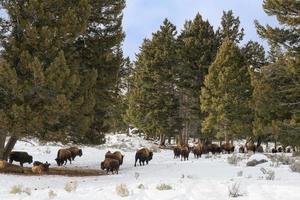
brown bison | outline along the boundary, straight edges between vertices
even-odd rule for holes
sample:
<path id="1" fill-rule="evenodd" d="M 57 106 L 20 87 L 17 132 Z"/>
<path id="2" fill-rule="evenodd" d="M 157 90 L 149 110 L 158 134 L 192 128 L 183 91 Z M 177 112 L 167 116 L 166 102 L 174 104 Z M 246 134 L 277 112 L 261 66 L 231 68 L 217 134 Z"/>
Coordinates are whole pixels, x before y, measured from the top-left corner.
<path id="1" fill-rule="evenodd" d="M 289 147 L 286 148 L 286 153 L 291 153 L 291 148 Z"/>
<path id="2" fill-rule="evenodd" d="M 153 156 L 153 152 L 151 151 L 147 148 L 143 148 L 139 150 L 136 153 L 135 158 L 135 162 L 134 166 L 136 167 L 136 164 L 139 159 L 139 162 L 140 166 L 146 162 L 147 165 L 149 161 L 152 160 Z"/>
<path id="3" fill-rule="evenodd" d="M 183 159 L 185 160 L 183 161 L 188 160 L 189 155 L 190 151 L 188 147 L 184 146 L 186 147 L 182 147 L 181 150 L 181 154 L 180 152 L 181 158 L 181 162 Z"/>
<path id="4" fill-rule="evenodd" d="M 118 160 L 120 165 L 122 165 L 123 161 L 124 155 L 122 155 L 120 151 L 116 151 L 113 153 L 112 154 L 109 150 L 105 155 L 105 158 L 109 158 Z"/>
<path id="5" fill-rule="evenodd" d="M 173 150 L 174 154 L 174 159 L 177 158 L 179 158 L 180 157 L 181 149 L 179 146 L 176 146 L 176 148 L 175 146 Z"/>
<path id="6" fill-rule="evenodd" d="M 74 160 L 76 156 L 82 157 L 81 156 L 83 155 L 82 151 L 83 150 L 78 148 L 78 147 L 70 147 L 66 149 L 69 150 L 71 152 L 72 156 L 72 160 Z"/>
<path id="7" fill-rule="evenodd" d="M 55 159 L 57 163 L 58 166 L 62 166 L 63 164 L 66 165 L 68 160 L 69 160 L 69 161 L 71 165 L 72 155 L 71 151 L 70 151 L 66 149 L 59 149 L 57 153 L 57 158 Z"/>
<path id="8" fill-rule="evenodd" d="M 257 149 L 256 145 L 252 142 L 248 142 L 250 143 L 246 143 L 246 146 L 247 152 L 252 151 L 254 153 L 255 153 Z"/>
<path id="9" fill-rule="evenodd" d="M 278 152 L 277 149 L 273 148 L 272 147 L 272 151 L 271 149 L 272 153 L 277 153 Z"/>
<path id="10" fill-rule="evenodd" d="M 282 147 L 278 147 L 277 151 L 280 153 L 284 152 L 283 151 L 283 148 Z"/>
<path id="11" fill-rule="evenodd" d="M 32 172 L 36 174 L 43 174 L 48 172 L 49 170 L 49 168 L 50 164 L 48 162 L 44 163 L 38 162 L 40 161 L 35 161 L 32 168 Z"/>
<path id="12" fill-rule="evenodd" d="M 12 164 L 13 162 L 14 161 L 19 162 L 21 167 L 23 167 L 24 162 L 25 163 L 29 163 L 30 165 L 33 161 L 33 157 L 26 152 L 14 151 L 12 151 L 9 156 L 9 163 Z"/>
<path id="13" fill-rule="evenodd" d="M 116 171 L 117 175 L 118 173 L 120 164 L 118 160 L 110 158 L 104 158 L 106 159 L 102 162 L 101 163 L 101 168 L 102 170 L 106 170 L 107 174 L 108 174 L 109 171 L 111 171 L 113 175 L 114 171 Z"/>
<path id="14" fill-rule="evenodd" d="M 201 158 L 202 152 L 202 146 L 199 144 L 193 148 L 192 151 L 194 155 L 194 157 L 198 159 L 200 156 Z"/>
<path id="15" fill-rule="evenodd" d="M 224 143 L 226 144 L 222 144 L 221 147 L 222 152 L 225 152 L 229 154 L 234 152 L 235 146 L 233 146 L 233 145 L 229 143 Z"/>

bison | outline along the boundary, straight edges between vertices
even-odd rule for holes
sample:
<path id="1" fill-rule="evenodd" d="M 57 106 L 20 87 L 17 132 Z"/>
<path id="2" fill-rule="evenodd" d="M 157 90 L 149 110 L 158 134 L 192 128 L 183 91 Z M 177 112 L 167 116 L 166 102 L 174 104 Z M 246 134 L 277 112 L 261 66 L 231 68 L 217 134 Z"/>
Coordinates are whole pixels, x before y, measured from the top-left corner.
<path id="1" fill-rule="evenodd" d="M 66 165 L 68 160 L 69 160 L 69 161 L 71 165 L 72 155 L 71 151 L 70 151 L 66 149 L 59 149 L 57 153 L 57 158 L 55 159 L 57 163 L 58 166 L 62 166 L 63 164 Z"/>
<path id="2" fill-rule="evenodd" d="M 147 148 L 143 148 L 139 150 L 136 153 L 135 158 L 135 162 L 134 166 L 136 167 L 136 164 L 139 159 L 140 167 L 143 163 L 144 166 L 145 162 L 146 162 L 147 165 L 149 161 L 152 160 L 153 156 L 153 152 L 151 151 Z"/>
<path id="3" fill-rule="evenodd" d="M 105 154 L 105 158 L 110 158 L 118 160 L 120 165 L 124 164 L 123 163 L 124 156 L 123 153 L 122 155 L 120 151 L 116 151 L 113 153 L 112 153 L 109 151 Z"/>
<path id="4" fill-rule="evenodd" d="M 281 153 L 283 152 L 283 148 L 282 147 L 278 147 L 277 151 Z"/>
<path id="5" fill-rule="evenodd" d="M 239 149 L 239 153 L 245 153 L 245 149 L 244 146 L 240 146 Z"/>
<path id="6" fill-rule="evenodd" d="M 271 149 L 272 153 L 277 153 L 278 152 L 277 149 L 273 148 L 272 147 L 272 151 Z"/>
<path id="7" fill-rule="evenodd" d="M 229 154 L 234 152 L 235 146 L 233 146 L 233 145 L 229 143 L 224 143 L 226 144 L 222 144 L 221 147 L 222 151 L 228 153 Z"/>
<path id="8" fill-rule="evenodd" d="M 194 157 L 198 159 L 200 156 L 201 158 L 202 152 L 202 146 L 199 144 L 193 148 L 192 151 L 194 155 Z"/>
<path id="9" fill-rule="evenodd" d="M 12 164 L 13 162 L 14 161 L 19 162 L 21 167 L 23 167 L 24 162 L 25 163 L 29 163 L 30 165 L 33 161 L 33 157 L 26 152 L 14 151 L 12 151 L 9 156 L 9 163 Z"/>
<path id="10" fill-rule="evenodd" d="M 176 148 L 175 146 L 173 150 L 174 154 L 174 159 L 177 158 L 179 158 L 180 157 L 181 149 L 179 146 L 176 146 Z"/>
<path id="11" fill-rule="evenodd" d="M 190 151 L 188 147 L 182 147 L 181 150 L 181 154 L 180 152 L 181 158 L 181 162 L 184 158 L 184 161 L 187 160 L 188 160 L 189 155 Z"/>
<path id="12" fill-rule="evenodd" d="M 66 149 L 69 150 L 71 152 L 72 156 L 72 160 L 74 160 L 76 156 L 82 157 L 81 156 L 83 155 L 82 151 L 83 150 L 78 148 L 78 147 L 70 147 Z"/>
<path id="13" fill-rule="evenodd" d="M 257 149 L 256 145 L 252 142 L 248 143 L 246 145 L 247 152 L 252 151 L 254 153 L 255 153 Z"/>
<path id="14" fill-rule="evenodd" d="M 36 174 L 41 174 L 46 173 L 50 170 L 49 169 L 50 164 L 48 162 L 44 163 L 37 161 L 35 161 L 32 168 L 32 172 Z"/>
<path id="15" fill-rule="evenodd" d="M 261 146 L 259 146 L 256 148 L 257 152 L 262 153 L 264 152 L 263 147 Z"/>
<path id="16" fill-rule="evenodd" d="M 101 163 L 101 168 L 102 170 L 106 170 L 107 174 L 108 174 L 109 171 L 111 171 L 113 175 L 114 171 L 116 171 L 117 175 L 118 173 L 120 164 L 118 160 L 110 158 L 104 158 L 106 159 L 102 162 Z"/>

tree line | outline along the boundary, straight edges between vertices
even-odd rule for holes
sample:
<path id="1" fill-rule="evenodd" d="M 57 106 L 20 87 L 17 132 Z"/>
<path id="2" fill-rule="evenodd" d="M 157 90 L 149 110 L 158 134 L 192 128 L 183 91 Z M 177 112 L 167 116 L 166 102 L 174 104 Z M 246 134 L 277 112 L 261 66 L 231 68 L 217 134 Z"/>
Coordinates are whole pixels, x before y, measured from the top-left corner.
<path id="1" fill-rule="evenodd" d="M 199 14 L 192 20 L 186 21 L 183 30 L 178 33 L 175 26 L 166 19 L 158 31 L 154 33 L 150 39 L 145 39 L 134 63 L 123 56 L 122 45 L 125 35 L 122 26 L 123 11 L 125 7 L 125 0 L 53 0 L 49 1 L 37 0 L 33 1 L 25 0 L 0 0 L 1 9 L 6 13 L 0 19 L 0 159 L 6 159 L 19 138 L 26 137 L 36 137 L 44 141 L 57 141 L 65 143 L 99 144 L 105 142 L 105 134 L 109 132 L 118 132 L 128 130 L 129 125 L 135 127 L 148 137 L 160 137 L 162 146 L 167 138 L 176 137 L 185 144 L 190 136 L 210 140 L 218 139 L 228 141 L 235 139 L 250 139 L 259 141 L 278 141 L 287 145 L 299 146 L 300 97 L 299 40 L 299 17 L 300 3 L 296 1 L 265 0 L 263 6 L 266 13 L 271 16 L 275 16 L 282 26 L 273 28 L 256 22 L 257 32 L 263 38 L 267 39 L 270 45 L 270 51 L 266 54 L 263 47 L 257 42 L 250 41 L 242 43 L 245 31 L 240 27 L 240 20 L 230 11 L 224 12 L 220 27 L 215 30 L 213 26 Z"/>
<path id="2" fill-rule="evenodd" d="M 244 35 L 244 30 L 240 26 L 240 19 L 234 15 L 232 11 L 223 12 L 220 27 L 215 31 L 211 24 L 199 14 L 192 20 L 186 21 L 183 29 L 178 33 L 175 26 L 167 18 L 163 23 L 158 31 L 152 34 L 152 39 L 145 39 L 138 54 L 131 80 L 131 85 L 128 95 L 128 107 L 125 117 L 127 121 L 150 137 L 159 137 L 163 146 L 166 138 L 177 137 L 180 144 L 187 143 L 188 138 L 192 136 L 206 141 L 219 140 L 228 143 L 234 139 L 244 139 L 248 141 L 257 142 L 258 147 L 262 142 L 274 141 L 286 145 L 299 146 L 300 142 L 300 86 L 299 43 L 300 39 L 299 24 L 299 15 L 300 5 L 299 1 L 264 0 L 263 5 L 264 11 L 270 16 L 275 16 L 281 25 L 277 27 L 265 26 L 255 21 L 257 32 L 261 38 L 266 39 L 271 47 L 267 54 L 262 45 L 254 41 L 242 42 Z"/>

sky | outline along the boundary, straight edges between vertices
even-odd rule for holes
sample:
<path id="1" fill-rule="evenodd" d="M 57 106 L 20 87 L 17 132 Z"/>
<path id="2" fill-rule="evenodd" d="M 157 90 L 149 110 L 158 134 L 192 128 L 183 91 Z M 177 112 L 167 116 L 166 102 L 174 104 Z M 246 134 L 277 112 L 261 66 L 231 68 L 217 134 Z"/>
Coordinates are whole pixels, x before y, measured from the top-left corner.
<path id="1" fill-rule="evenodd" d="M 223 12 L 224 11 L 233 10 L 234 15 L 240 17 L 241 27 L 245 29 L 244 43 L 250 40 L 256 41 L 267 47 L 267 42 L 263 40 L 257 35 L 254 24 L 254 20 L 257 19 L 262 24 L 269 24 L 273 26 L 276 25 L 276 18 L 272 16 L 268 16 L 263 10 L 262 6 L 263 0 L 126 0 L 126 7 L 124 11 L 123 26 L 126 36 L 125 40 L 123 44 L 124 55 L 129 56 L 131 60 L 135 60 L 135 54 L 137 54 L 144 38 L 151 38 L 152 33 L 157 31 L 165 18 L 167 18 L 177 27 L 177 31 L 180 32 L 186 20 L 191 20 L 199 13 L 213 25 L 215 29 L 219 26 Z"/>

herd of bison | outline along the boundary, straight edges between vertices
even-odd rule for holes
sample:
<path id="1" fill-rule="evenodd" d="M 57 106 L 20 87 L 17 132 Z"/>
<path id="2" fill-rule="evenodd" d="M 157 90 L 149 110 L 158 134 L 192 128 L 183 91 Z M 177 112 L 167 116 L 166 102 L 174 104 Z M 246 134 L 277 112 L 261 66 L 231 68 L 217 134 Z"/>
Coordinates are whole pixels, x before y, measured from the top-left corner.
<path id="1" fill-rule="evenodd" d="M 233 153 L 236 147 L 229 143 L 220 145 L 209 143 L 198 143 L 192 147 L 188 145 L 178 145 L 173 148 L 174 155 L 174 159 L 179 157 L 182 161 L 188 160 L 190 152 L 193 153 L 195 158 L 199 158 L 202 154 L 213 153 L 211 154 L 229 153 Z M 33 162 L 33 160 L 33 157 L 26 152 L 16 151 L 12 151 L 9 157 L 9 163 L 13 164 L 13 161 L 19 162 L 22 167 L 24 163 L 33 163 L 32 172 L 36 174 L 43 174 L 48 172 L 50 164 L 48 162 L 44 163 L 37 161 Z M 105 154 L 105 158 L 100 165 L 102 170 L 106 170 L 106 173 L 112 172 L 112 175 L 115 171 L 118 175 L 119 168 L 123 163 L 124 155 L 119 151 L 113 152 L 109 151 Z M 59 149 L 57 153 L 57 157 L 55 160 L 58 166 L 66 165 L 69 160 L 70 163 L 78 156 L 82 157 L 83 153 L 82 150 L 77 147 L 69 147 L 71 148 Z M 146 148 L 142 148 L 136 152 L 135 156 L 135 160 L 134 167 L 139 161 L 140 166 L 146 164 L 151 160 L 153 156 L 153 152 Z M 263 152 L 262 146 L 257 146 L 253 143 L 249 143 L 244 146 L 240 146 L 238 149 L 238 153 L 244 153 L 249 151 L 256 152 Z M 271 153 L 284 152 L 292 152 L 290 148 L 277 147 L 277 149 L 273 148 Z"/>

